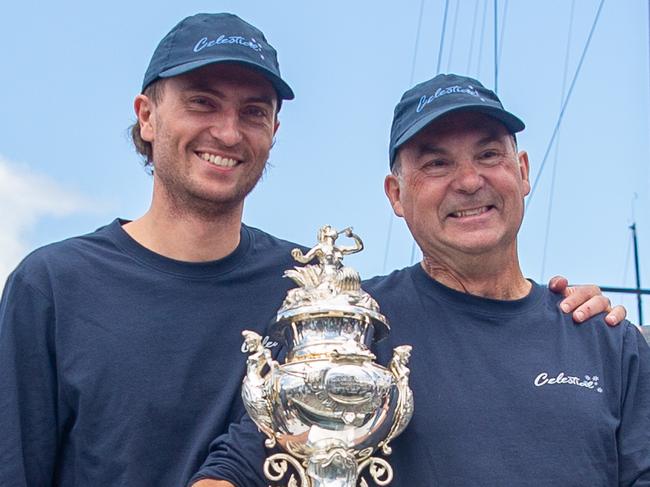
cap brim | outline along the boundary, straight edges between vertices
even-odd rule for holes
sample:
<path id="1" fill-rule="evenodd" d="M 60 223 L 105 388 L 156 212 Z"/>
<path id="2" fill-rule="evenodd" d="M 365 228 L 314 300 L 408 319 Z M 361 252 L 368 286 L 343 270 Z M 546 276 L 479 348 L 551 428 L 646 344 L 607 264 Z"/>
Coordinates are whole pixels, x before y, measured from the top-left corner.
<path id="1" fill-rule="evenodd" d="M 433 111 L 421 119 L 398 138 L 393 148 L 393 154 L 391 154 L 391 166 L 399 148 L 427 126 L 436 120 L 451 113 L 465 111 L 482 113 L 494 118 L 503 124 L 509 132 L 513 134 L 521 131 L 525 129 L 525 124 L 519 118 L 507 111 L 496 107 L 492 107 L 481 104 L 468 104 L 457 105 L 444 110 Z"/>
<path id="2" fill-rule="evenodd" d="M 286 82 L 265 67 L 256 63 L 244 60 L 240 58 L 222 57 L 199 60 L 179 65 L 161 72 L 158 76 L 161 78 L 167 78 L 183 74 L 207 65 L 225 62 L 230 62 L 244 65 L 253 69 L 259 72 L 268 79 L 275 89 L 281 99 L 288 100 L 294 99 L 294 94 L 292 90 Z"/>

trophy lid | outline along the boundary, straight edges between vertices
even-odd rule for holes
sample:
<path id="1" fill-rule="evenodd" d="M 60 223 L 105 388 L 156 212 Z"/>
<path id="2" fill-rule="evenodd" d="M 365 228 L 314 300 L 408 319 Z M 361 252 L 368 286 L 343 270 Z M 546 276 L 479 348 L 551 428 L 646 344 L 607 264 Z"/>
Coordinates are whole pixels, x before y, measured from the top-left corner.
<path id="1" fill-rule="evenodd" d="M 284 276 L 293 280 L 299 287 L 290 290 L 277 314 L 276 320 L 271 327 L 272 336 L 276 339 L 284 340 L 287 325 L 318 319 L 337 318 L 354 319 L 372 326 L 372 341 L 379 341 L 389 334 L 389 328 L 386 318 L 381 314 L 377 302 L 361 288 L 360 275 L 355 269 L 342 265 L 343 256 L 363 251 L 363 242 L 349 227 L 339 232 L 328 224 L 319 229 L 317 244 L 304 254 L 300 249 L 293 249 L 291 253 L 296 261 L 308 265 L 295 267 L 284 272 Z M 354 245 L 348 246 L 335 245 L 336 240 L 342 233 L 354 240 Z M 307 264 L 316 259 L 318 264 Z"/>

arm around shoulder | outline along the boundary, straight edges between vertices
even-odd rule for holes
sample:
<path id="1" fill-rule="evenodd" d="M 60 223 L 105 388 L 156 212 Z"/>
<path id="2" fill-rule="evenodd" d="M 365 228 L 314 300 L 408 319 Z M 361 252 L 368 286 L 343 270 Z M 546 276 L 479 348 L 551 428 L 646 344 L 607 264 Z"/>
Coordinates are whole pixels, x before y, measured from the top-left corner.
<path id="1" fill-rule="evenodd" d="M 569 286 L 567 279 L 561 276 L 555 276 L 549 280 L 548 288 L 553 292 L 562 295 L 564 298 L 560 304 L 560 308 L 566 313 L 571 313 L 575 323 L 581 323 L 602 312 L 606 312 L 605 322 L 611 326 L 618 326 L 625 318 L 627 313 L 625 307 L 618 305 L 612 308 L 610 300 L 604 295 L 598 286 L 594 285 L 585 285 Z"/>

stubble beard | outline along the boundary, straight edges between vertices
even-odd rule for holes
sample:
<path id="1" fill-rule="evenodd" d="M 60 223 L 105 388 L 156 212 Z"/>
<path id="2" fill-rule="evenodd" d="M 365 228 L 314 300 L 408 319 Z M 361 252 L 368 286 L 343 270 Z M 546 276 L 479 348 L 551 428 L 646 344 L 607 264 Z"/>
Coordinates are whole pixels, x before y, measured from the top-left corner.
<path id="1" fill-rule="evenodd" d="M 191 217 L 206 221 L 210 221 L 239 213 L 246 197 L 255 187 L 263 175 L 267 162 L 257 175 L 250 175 L 250 178 L 235 188 L 233 194 L 223 195 L 210 194 L 208 190 L 203 191 L 199 188 L 193 187 L 188 178 L 176 171 L 169 169 L 167 164 L 154 164 L 154 178 L 158 179 L 160 188 L 164 193 L 171 212 L 174 216 L 182 218 Z"/>

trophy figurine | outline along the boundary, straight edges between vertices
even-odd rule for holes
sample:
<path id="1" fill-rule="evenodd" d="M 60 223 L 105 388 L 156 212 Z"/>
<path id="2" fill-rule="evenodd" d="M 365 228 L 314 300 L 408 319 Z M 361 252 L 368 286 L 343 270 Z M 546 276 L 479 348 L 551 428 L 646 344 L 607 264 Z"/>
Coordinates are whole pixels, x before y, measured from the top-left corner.
<path id="1" fill-rule="evenodd" d="M 389 485 L 393 476 L 392 468 L 384 458 L 372 455 L 379 449 L 385 456 L 391 453 L 390 442 L 409 424 L 413 411 L 413 397 L 409 385 L 408 363 L 411 347 L 407 345 L 396 347 L 388 367 L 377 364 L 369 346 L 389 333 L 389 328 L 375 300 L 361 288 L 358 271 L 342 265 L 343 256 L 363 250 L 362 240 L 348 228 L 339 232 L 327 224 L 318 231 L 318 244 L 304 254 L 299 248 L 290 253 L 300 264 L 284 273 L 299 286 L 289 291 L 272 326 L 272 335 L 286 345 L 286 360 L 282 365 L 273 359 L 258 333 L 243 331 L 248 356 L 246 377 L 243 382 L 242 396 L 248 413 L 266 437 L 267 449 L 279 445 L 284 452 L 274 453 L 264 462 L 264 473 L 269 481 L 278 482 L 288 477 L 287 487 L 367 487 L 366 474 L 379 486 Z M 354 242 L 348 246 L 338 246 L 335 241 L 343 233 Z M 307 264 L 315 259 L 317 264 Z"/>

